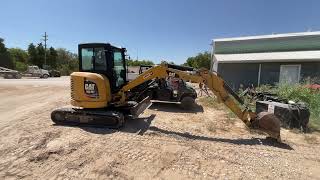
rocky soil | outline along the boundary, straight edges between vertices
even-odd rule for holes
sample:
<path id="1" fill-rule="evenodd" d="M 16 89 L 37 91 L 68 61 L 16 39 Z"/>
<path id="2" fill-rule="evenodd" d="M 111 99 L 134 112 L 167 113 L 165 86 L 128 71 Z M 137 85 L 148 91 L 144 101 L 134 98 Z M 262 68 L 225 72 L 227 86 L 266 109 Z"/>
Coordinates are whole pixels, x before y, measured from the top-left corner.
<path id="1" fill-rule="evenodd" d="M 50 113 L 54 108 L 69 105 L 69 80 L 66 76 L 61 78 L 29 80 L 8 80 L 0 79 L 0 179 L 151 179 L 292 179 L 320 179 L 320 139 L 319 133 L 302 134 L 284 129 L 281 132 L 283 143 L 279 144 L 266 139 L 264 135 L 249 131 L 239 119 L 231 116 L 225 111 L 199 103 L 201 105 L 193 112 L 186 112 L 174 104 L 154 104 L 138 119 L 128 121 L 125 127 L 119 130 L 112 130 L 104 128 L 56 126 L 50 121 Z"/>

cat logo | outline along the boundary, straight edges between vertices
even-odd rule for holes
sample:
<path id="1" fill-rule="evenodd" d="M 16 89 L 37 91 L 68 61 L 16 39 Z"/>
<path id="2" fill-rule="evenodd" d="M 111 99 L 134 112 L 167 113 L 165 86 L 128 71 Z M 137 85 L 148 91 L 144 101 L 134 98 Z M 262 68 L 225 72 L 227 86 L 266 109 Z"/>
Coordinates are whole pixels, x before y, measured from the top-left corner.
<path id="1" fill-rule="evenodd" d="M 97 85 L 93 82 L 88 80 L 85 80 L 84 85 L 84 91 L 87 96 L 93 98 L 98 98 L 99 96 Z"/>
<path id="2" fill-rule="evenodd" d="M 152 71 L 148 73 L 143 76 L 143 79 L 146 79 L 153 75 L 153 72 Z"/>

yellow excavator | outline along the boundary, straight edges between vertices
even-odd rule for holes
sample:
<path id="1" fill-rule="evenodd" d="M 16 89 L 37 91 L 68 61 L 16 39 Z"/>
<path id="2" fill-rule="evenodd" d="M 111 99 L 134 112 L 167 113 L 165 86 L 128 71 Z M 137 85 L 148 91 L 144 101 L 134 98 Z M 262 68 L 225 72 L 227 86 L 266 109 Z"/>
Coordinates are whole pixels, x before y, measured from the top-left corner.
<path id="1" fill-rule="evenodd" d="M 280 121 L 271 113 L 264 112 L 257 114 L 249 110 L 238 96 L 217 73 L 204 69 L 197 70 L 193 68 L 169 64 L 163 64 L 152 67 L 131 81 L 127 82 L 126 75 L 127 69 L 125 57 L 126 49 L 103 43 L 87 43 L 78 45 L 79 63 L 79 72 L 75 72 L 71 74 L 71 100 L 72 108 L 62 108 L 54 110 L 51 114 L 51 120 L 57 124 L 85 125 L 104 126 L 112 128 L 118 128 L 124 125 L 126 118 L 139 116 L 143 111 L 151 105 L 150 96 L 146 95 L 146 90 L 155 79 L 165 78 L 173 74 L 178 77 L 184 80 L 196 83 L 203 83 L 213 92 L 220 102 L 224 103 L 230 110 L 250 128 L 256 129 L 265 132 L 272 138 L 280 141 Z M 185 101 L 192 101 L 186 97 Z"/>

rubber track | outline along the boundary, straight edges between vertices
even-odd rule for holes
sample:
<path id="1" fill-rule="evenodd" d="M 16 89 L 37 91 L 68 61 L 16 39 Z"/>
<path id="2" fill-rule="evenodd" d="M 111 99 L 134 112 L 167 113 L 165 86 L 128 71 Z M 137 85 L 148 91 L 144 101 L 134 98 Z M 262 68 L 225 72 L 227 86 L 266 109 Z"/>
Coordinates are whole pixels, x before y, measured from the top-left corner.
<path id="1" fill-rule="evenodd" d="M 52 121 L 59 125 L 67 125 L 86 126 L 103 127 L 114 128 L 118 128 L 123 126 L 124 124 L 124 117 L 122 113 L 115 111 L 93 110 L 76 109 L 72 108 L 62 108 L 54 110 L 51 114 L 51 117 Z"/>

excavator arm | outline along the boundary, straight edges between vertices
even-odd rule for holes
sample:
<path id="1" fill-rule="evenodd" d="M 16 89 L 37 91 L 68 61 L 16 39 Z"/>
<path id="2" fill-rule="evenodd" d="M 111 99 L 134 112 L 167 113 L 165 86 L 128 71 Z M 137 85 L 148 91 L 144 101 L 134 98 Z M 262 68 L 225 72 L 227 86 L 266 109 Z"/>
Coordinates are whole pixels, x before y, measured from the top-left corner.
<path id="1" fill-rule="evenodd" d="M 119 105 L 127 101 L 126 93 L 135 87 L 149 80 L 156 78 L 164 78 L 168 77 L 173 72 L 178 78 L 195 83 L 203 83 L 213 92 L 220 102 L 224 103 L 230 110 L 250 128 L 256 128 L 261 130 L 269 134 L 273 138 L 280 140 L 280 127 L 279 120 L 272 114 L 263 115 L 262 117 L 253 112 L 250 111 L 248 107 L 245 106 L 243 102 L 238 96 L 227 84 L 222 78 L 215 73 L 205 69 L 195 70 L 192 68 L 168 64 L 162 64 L 149 69 L 127 84 L 119 91 L 115 97 L 119 99 L 118 103 Z"/>
<path id="2" fill-rule="evenodd" d="M 244 106 L 243 102 L 233 90 L 226 84 L 224 80 L 215 73 L 212 72 L 204 69 L 202 70 L 197 71 L 196 74 L 189 74 L 183 71 L 179 70 L 171 69 L 170 67 L 170 71 L 171 71 L 178 75 L 178 77 L 184 80 L 188 80 L 195 83 L 202 83 L 206 85 L 215 95 L 218 99 L 219 102 L 223 102 L 235 115 L 243 121 L 246 125 L 251 126 L 251 122 L 250 121 L 256 118 L 256 117 L 255 113 L 250 112 L 248 108 L 248 107 L 241 108 L 241 105 Z"/>

